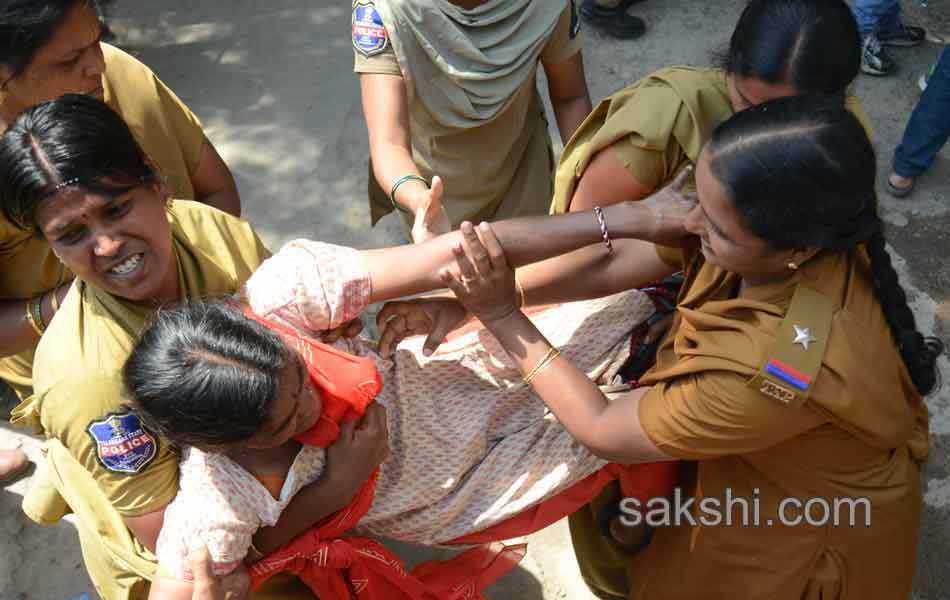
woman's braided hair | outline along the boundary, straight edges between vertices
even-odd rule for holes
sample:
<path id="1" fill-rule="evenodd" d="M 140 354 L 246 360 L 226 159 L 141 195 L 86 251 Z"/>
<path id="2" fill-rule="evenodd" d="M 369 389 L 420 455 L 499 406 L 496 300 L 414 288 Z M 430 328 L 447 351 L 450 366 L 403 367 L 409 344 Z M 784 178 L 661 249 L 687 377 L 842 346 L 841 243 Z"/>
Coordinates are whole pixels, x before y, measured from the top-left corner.
<path id="1" fill-rule="evenodd" d="M 937 384 L 936 358 L 944 351 L 941 340 L 920 334 L 886 247 L 882 223 L 877 213 L 876 190 L 876 162 L 874 152 L 862 125 L 844 106 L 840 96 L 813 95 L 789 97 L 767 102 L 739 113 L 718 127 L 709 143 L 711 171 L 729 192 L 737 210 L 748 227 L 775 250 L 818 247 L 827 252 L 849 251 L 863 244 L 870 259 L 870 270 L 884 315 L 913 382 L 921 394 L 928 394 Z"/>

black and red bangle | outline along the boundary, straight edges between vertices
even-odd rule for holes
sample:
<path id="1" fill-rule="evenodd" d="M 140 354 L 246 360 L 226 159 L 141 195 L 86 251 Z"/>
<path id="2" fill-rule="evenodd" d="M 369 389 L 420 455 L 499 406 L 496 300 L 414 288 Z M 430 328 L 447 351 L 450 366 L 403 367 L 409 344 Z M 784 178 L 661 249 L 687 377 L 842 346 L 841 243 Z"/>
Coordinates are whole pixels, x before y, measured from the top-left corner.
<path id="1" fill-rule="evenodd" d="M 603 239 L 608 251 L 608 254 L 612 252 L 612 244 L 603 211 L 601 207 L 598 206 L 593 209 L 595 213 L 601 232 Z"/>

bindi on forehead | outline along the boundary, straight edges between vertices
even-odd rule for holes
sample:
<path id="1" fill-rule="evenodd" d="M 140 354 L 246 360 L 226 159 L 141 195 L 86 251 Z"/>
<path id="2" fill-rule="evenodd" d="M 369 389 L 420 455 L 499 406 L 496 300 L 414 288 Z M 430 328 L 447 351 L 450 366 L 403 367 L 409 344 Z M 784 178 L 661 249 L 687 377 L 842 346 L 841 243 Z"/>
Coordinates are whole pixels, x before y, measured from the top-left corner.
<path id="1" fill-rule="evenodd" d="M 75 221 L 88 218 L 91 213 L 100 210 L 113 203 L 116 199 L 87 193 L 80 190 L 65 190 L 43 202 L 39 207 L 36 214 L 36 221 L 42 230 L 51 236 L 64 231 L 72 226 Z"/>

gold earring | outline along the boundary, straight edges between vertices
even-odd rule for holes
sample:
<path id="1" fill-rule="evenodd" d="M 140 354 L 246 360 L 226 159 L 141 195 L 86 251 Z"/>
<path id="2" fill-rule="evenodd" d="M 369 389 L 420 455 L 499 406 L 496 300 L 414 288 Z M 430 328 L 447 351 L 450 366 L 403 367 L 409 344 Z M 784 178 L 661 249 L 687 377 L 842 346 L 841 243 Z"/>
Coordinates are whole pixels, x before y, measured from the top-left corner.
<path id="1" fill-rule="evenodd" d="M 166 199 L 165 203 L 166 209 L 171 209 L 173 204 L 173 200 L 171 196 L 167 196 Z"/>
<path id="2" fill-rule="evenodd" d="M 798 270 L 799 266 L 798 264 L 793 261 L 790 261 L 787 265 L 788 269 L 793 270 Z"/>

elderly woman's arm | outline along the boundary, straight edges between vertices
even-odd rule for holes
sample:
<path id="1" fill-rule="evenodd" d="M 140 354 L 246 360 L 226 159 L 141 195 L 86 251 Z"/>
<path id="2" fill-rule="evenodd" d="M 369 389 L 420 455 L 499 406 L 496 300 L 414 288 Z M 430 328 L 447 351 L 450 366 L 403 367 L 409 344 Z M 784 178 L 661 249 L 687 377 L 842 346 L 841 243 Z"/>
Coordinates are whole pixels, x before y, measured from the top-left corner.
<path id="1" fill-rule="evenodd" d="M 574 261 L 562 268 L 551 262 L 545 267 L 567 275 L 587 270 L 596 263 L 606 264 L 612 262 L 622 268 L 603 244 L 603 230 L 594 212 L 538 217 L 525 217 L 493 223 L 491 227 L 511 267 L 521 267 L 589 246 L 594 248 L 580 252 Z M 460 248 L 466 235 L 458 231 L 430 240 L 423 244 L 364 251 L 372 283 L 371 303 L 425 292 L 444 287 L 438 275 L 441 268 L 454 263 L 456 251 Z M 695 205 L 694 200 L 680 196 L 680 189 L 685 179 L 685 173 L 673 183 L 648 199 L 605 207 L 603 213 L 606 230 L 614 240 L 634 240 L 670 245 L 681 244 L 689 237 L 683 226 L 685 215 Z M 635 247 L 642 251 L 644 244 L 617 243 L 626 247 Z"/>
<path id="2" fill-rule="evenodd" d="M 593 212 L 515 219 L 496 223 L 491 226 L 510 265 L 517 267 L 525 305 L 549 304 L 602 297 L 658 280 L 678 270 L 660 257 L 654 244 L 681 245 L 688 237 L 682 221 L 696 202 L 680 193 L 689 171 L 685 170 L 673 183 L 643 201 L 622 203 L 604 208 L 603 215 L 613 241 L 613 251 L 608 251 L 603 242 L 601 227 Z M 452 255 L 466 237 L 475 235 L 471 225 L 463 224 L 461 231 L 440 237 L 416 248 L 408 247 L 364 251 L 371 275 L 374 302 L 415 294 L 444 287 L 438 276 L 439 269 L 454 262 Z M 413 335 L 428 335 L 424 347 L 427 352 L 433 352 L 445 335 L 464 321 L 465 313 L 454 299 L 437 298 L 408 300 L 386 304 L 376 319 L 380 327 L 380 352 L 385 356 L 404 338 Z"/>

